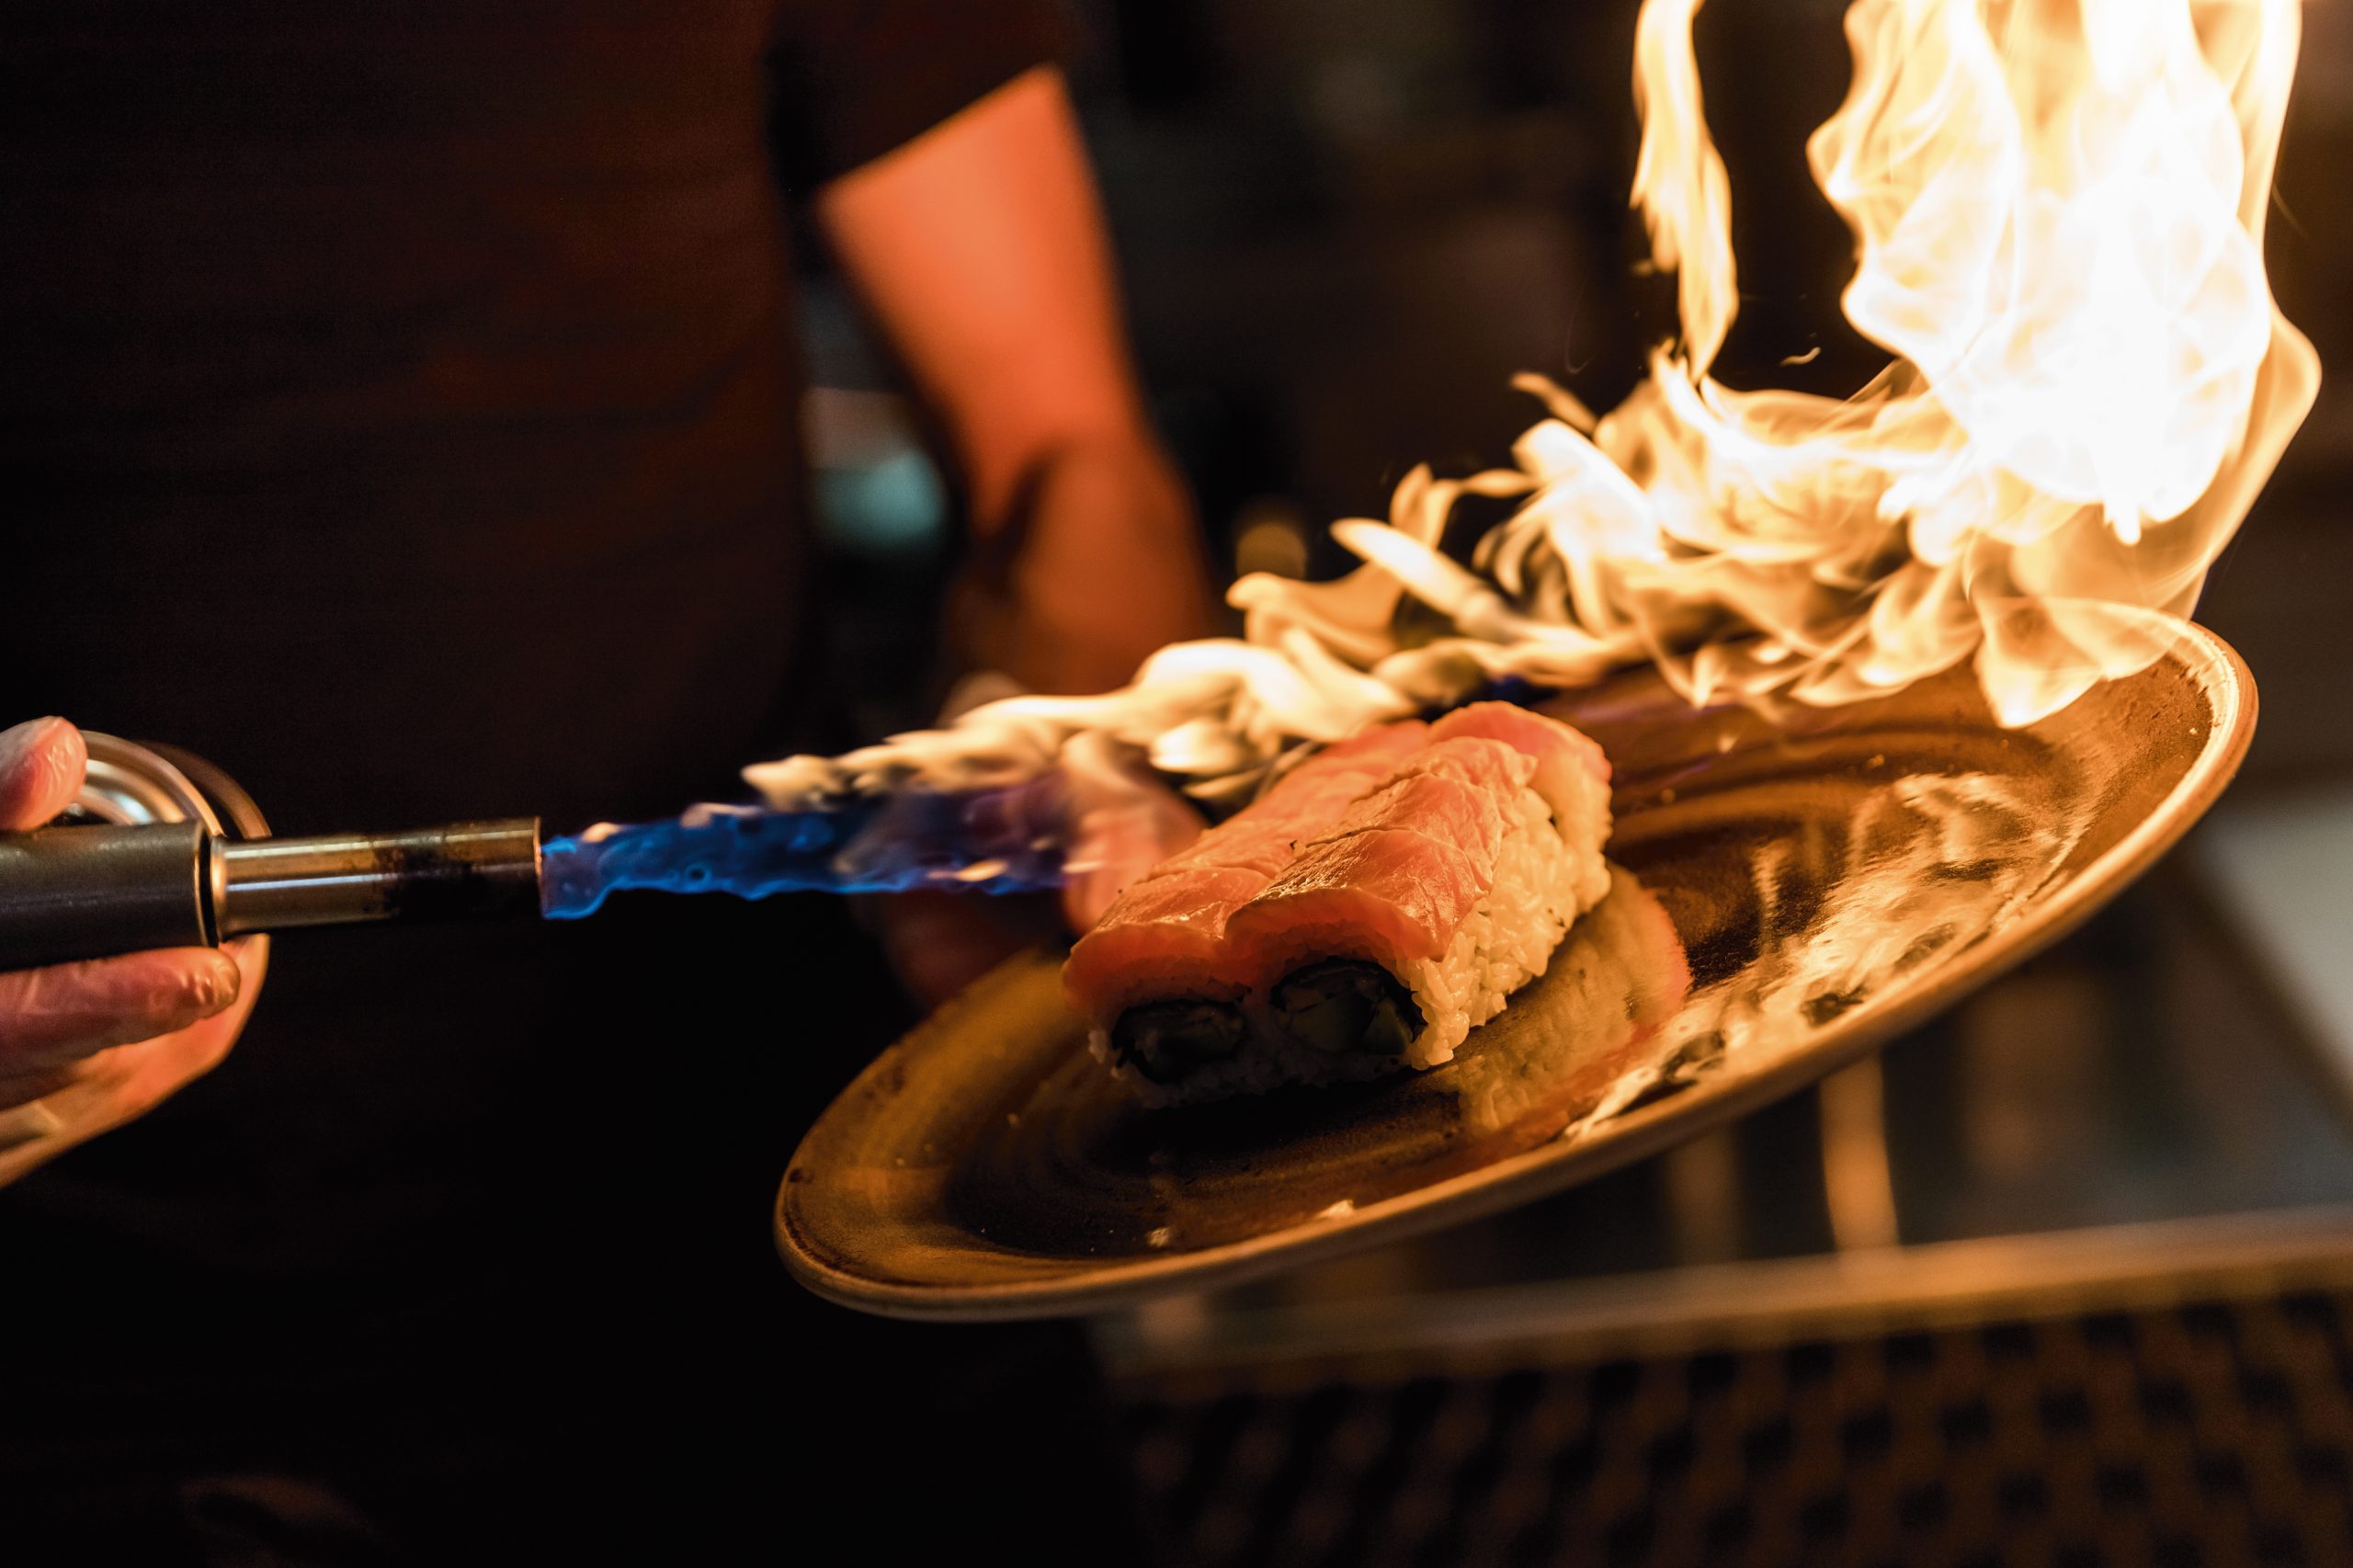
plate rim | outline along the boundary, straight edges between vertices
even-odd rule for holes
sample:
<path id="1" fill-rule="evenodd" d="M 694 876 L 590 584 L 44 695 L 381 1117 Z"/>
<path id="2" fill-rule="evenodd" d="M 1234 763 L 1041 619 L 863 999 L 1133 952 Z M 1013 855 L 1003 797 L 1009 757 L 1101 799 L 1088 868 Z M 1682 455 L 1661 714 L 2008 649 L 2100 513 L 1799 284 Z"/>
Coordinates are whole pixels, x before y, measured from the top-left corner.
<path id="1" fill-rule="evenodd" d="M 1192 1252 L 1129 1259 L 1072 1278 L 997 1281 L 964 1286 L 887 1282 L 836 1267 L 819 1255 L 793 1221 L 797 1149 L 772 1206 L 774 1244 L 793 1278 L 824 1300 L 870 1313 L 911 1321 L 983 1322 L 1093 1315 L 1172 1290 L 1216 1288 L 1486 1216 L 1597 1178 L 1749 1112 L 1854 1062 L 1937 1013 L 1998 969 L 2021 963 L 2074 931 L 2183 837 L 2235 777 L 2251 742 L 2258 706 L 2254 675 L 2234 648 L 2205 626 L 2185 621 L 2164 656 L 2179 662 L 2209 702 L 2210 734 L 2189 767 L 2159 804 L 2052 898 L 2052 915 L 2016 942 L 1975 944 L 1950 965 L 1881 1008 L 1861 1008 L 1836 1021 L 1806 1050 L 1745 1074 L 1722 1076 L 1621 1116 L 1573 1146 L 1579 1157 L 1563 1158 L 1554 1141 L 1353 1210 Z M 903 1041 L 876 1055 L 840 1098 L 884 1068 Z M 1002 967 L 974 983 L 986 986 Z"/>

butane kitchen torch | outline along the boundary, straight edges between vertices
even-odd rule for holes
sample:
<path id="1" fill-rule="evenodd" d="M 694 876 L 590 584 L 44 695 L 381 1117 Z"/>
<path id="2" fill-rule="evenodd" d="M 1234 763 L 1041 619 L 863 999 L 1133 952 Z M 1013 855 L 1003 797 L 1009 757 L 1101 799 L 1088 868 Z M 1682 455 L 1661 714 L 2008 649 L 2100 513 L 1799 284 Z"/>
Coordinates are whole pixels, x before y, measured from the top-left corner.
<path id="1" fill-rule="evenodd" d="M 537 818 L 514 818 L 391 833 L 274 838 L 253 800 L 221 770 L 186 753 L 86 733 L 90 761 L 84 789 L 64 819 L 33 833 L 0 834 L 0 972 L 165 947 L 210 946 L 241 935 L 311 926 L 432 920 L 570 918 L 592 914 L 612 892 L 637 889 L 763 897 L 788 891 L 893 892 L 929 887 L 1001 893 L 1056 886 L 1061 873 L 1062 802 L 1051 781 L 979 793 L 864 799 L 804 812 L 707 805 L 673 821 L 600 829 L 544 843 Z"/>
<path id="2" fill-rule="evenodd" d="M 0 971 L 166 947 L 211 946 L 234 936 L 296 927 L 404 919 L 540 915 L 541 908 L 540 826 L 534 819 L 473 823 L 405 833 L 273 838 L 253 801 L 223 773 L 190 756 L 89 733 L 89 771 L 74 807 L 56 824 L 33 833 L 0 835 Z"/>

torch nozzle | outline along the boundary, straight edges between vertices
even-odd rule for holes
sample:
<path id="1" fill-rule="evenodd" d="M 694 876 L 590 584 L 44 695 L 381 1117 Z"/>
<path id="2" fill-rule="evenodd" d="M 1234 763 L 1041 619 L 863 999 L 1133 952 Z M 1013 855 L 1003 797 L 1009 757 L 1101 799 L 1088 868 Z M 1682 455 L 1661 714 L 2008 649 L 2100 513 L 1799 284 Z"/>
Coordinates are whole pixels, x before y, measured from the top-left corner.
<path id="1" fill-rule="evenodd" d="M 536 917 L 540 914 L 539 824 L 530 818 L 385 834 L 236 840 L 188 822 L 97 826 L 56 826 L 28 834 L 0 835 L 0 971 L 161 948 L 212 945 L 234 936 L 315 926 L 460 918 Z"/>

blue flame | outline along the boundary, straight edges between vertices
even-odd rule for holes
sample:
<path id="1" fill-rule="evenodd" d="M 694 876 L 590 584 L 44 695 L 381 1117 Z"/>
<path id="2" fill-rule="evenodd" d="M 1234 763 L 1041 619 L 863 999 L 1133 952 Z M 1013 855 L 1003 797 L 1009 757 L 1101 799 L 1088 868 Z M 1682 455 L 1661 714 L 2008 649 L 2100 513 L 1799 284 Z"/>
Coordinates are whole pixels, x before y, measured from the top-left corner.
<path id="1" fill-rule="evenodd" d="M 895 892 L 930 888 L 997 894 L 1046 890 L 1062 885 L 1063 790 L 1051 778 L 1012 788 L 955 794 L 922 792 L 850 801 L 824 810 L 781 812 L 757 807 L 700 806 L 676 819 L 608 828 L 549 841 L 542 852 L 542 910 L 551 918 L 581 918 L 595 913 L 612 892 L 637 889 L 682 893 L 721 892 L 755 900 L 790 892 Z"/>
<path id="2" fill-rule="evenodd" d="M 676 819 L 599 829 L 545 844 L 542 865 L 542 911 L 552 919 L 592 915 L 616 891 L 646 890 L 679 893 L 723 892 L 752 900 L 791 892 L 895 892 L 929 889 L 1001 894 L 1060 888 L 1071 798 L 1060 774 L 1049 772 L 1026 782 L 962 793 L 922 790 L 848 798 L 822 809 L 784 812 L 754 806 L 700 805 Z M 1518 679 L 1506 679 L 1466 698 L 1535 705 L 1555 693 Z"/>

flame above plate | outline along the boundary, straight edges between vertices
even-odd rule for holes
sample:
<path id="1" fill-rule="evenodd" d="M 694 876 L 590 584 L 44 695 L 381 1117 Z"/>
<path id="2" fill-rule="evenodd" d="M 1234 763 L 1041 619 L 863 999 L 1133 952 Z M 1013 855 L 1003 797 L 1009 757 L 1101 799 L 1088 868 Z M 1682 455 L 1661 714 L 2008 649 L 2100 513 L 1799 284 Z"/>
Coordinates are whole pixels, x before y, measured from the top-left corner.
<path id="1" fill-rule="evenodd" d="M 1388 521 L 1344 520 L 1333 532 L 1366 566 L 1332 584 L 1249 575 L 1230 591 L 1246 636 L 1164 648 L 1123 690 L 1095 698 L 1018 697 L 838 759 L 794 758 L 746 773 L 780 804 L 907 784 L 963 787 L 1019 778 L 1053 766 L 1080 733 L 1134 746 L 1208 799 L 1245 791 L 1292 745 L 1333 739 L 1506 678 L 1571 687 L 1647 657 L 1688 699 L 1836 705 L 1887 692 L 1968 661 L 2002 723 L 2024 725 L 2158 659 L 2314 397 L 2318 359 L 2271 300 L 2260 247 L 2301 23 L 2298 0 L 1856 0 L 1846 19 L 1856 74 L 1845 103 L 1808 142 L 1813 174 L 1858 240 L 1845 312 L 1893 362 L 1851 399 L 1724 387 L 1709 373 L 1738 308 L 1728 179 L 1705 120 L 1690 26 L 1702 0 L 1645 0 L 1634 74 L 1644 130 L 1633 191 L 1659 267 L 1677 274 L 1681 337 L 1654 350 L 1648 380 L 1620 407 L 1598 419 L 1561 388 L 1522 377 L 1552 411 L 1515 445 L 1513 466 L 1449 482 L 1419 468 L 1397 490 Z M 1466 494 L 1520 499 L 1463 566 L 1438 549 L 1454 504 Z M 1407 597 L 1444 616 L 1449 633 L 1406 644 L 1397 629 Z"/>

